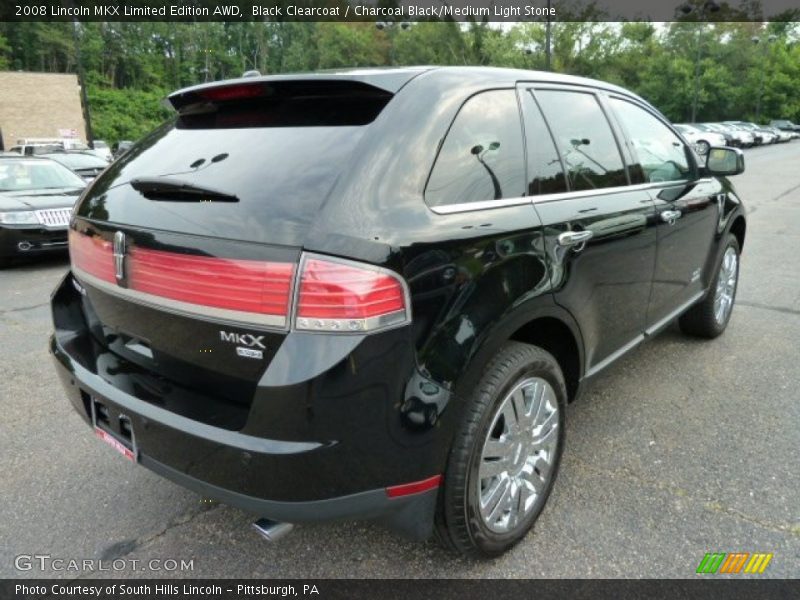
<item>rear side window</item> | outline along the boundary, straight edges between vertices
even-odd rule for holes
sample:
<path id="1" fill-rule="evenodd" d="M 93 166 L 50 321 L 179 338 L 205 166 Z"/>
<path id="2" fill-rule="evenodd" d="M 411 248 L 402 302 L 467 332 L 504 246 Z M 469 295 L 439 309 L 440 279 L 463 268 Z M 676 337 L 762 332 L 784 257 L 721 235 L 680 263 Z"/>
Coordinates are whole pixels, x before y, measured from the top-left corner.
<path id="1" fill-rule="evenodd" d="M 522 95 L 527 157 L 527 175 L 528 179 L 527 188 L 529 195 L 536 195 L 566 192 L 567 188 L 563 167 L 549 130 L 544 120 L 539 108 L 530 92 L 526 92 Z"/>
<path id="2" fill-rule="evenodd" d="M 536 90 L 536 97 L 549 124 L 566 169 L 571 190 L 586 190 L 627 185 L 628 181 L 621 156 L 610 126 L 595 96 L 589 93 L 555 90 Z"/>
<path id="3" fill-rule="evenodd" d="M 687 179 L 691 173 L 691 167 L 688 159 L 686 145 L 663 122 L 647 111 L 627 101 L 611 97 L 610 103 L 617 117 L 628 135 L 644 175 L 645 182 L 677 181 Z"/>
<path id="4" fill-rule="evenodd" d="M 437 206 L 495 200 L 523 196 L 525 191 L 523 148 L 520 118 L 515 90 L 495 90 L 481 93 L 470 98 L 462 107 L 455 119 L 443 143 L 432 170 L 425 192 L 426 202 L 431 206 Z"/>

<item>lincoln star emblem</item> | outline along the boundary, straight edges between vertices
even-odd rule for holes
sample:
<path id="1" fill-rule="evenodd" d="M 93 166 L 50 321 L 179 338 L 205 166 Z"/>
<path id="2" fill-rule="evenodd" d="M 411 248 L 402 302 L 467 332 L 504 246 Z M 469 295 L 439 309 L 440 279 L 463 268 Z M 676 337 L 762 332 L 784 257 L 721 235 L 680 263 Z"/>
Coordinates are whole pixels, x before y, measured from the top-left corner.
<path id="1" fill-rule="evenodd" d="M 124 280 L 125 275 L 124 268 L 125 263 L 124 263 L 126 248 L 125 234 L 121 231 L 117 231 L 114 236 L 113 241 L 113 253 L 115 269 L 115 275 L 118 283 Z"/>

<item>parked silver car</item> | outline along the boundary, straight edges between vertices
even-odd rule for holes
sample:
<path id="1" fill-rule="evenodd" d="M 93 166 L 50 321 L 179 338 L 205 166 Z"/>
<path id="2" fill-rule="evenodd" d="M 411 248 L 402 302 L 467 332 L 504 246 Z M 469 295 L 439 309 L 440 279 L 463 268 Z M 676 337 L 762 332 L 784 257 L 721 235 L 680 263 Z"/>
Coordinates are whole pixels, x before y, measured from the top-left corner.
<path id="1" fill-rule="evenodd" d="M 702 156 L 706 155 L 712 146 L 724 146 L 728 145 L 724 135 L 718 132 L 702 130 L 695 126 L 690 124 L 674 124 L 675 128 L 682 133 L 686 140 L 693 144 L 697 153 Z"/>

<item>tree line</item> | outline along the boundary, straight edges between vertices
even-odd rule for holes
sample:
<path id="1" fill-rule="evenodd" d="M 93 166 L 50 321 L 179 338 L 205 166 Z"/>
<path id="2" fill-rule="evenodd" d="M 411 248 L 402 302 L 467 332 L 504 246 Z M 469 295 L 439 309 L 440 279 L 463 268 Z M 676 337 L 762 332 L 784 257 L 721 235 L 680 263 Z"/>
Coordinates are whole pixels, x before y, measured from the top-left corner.
<path id="1" fill-rule="evenodd" d="M 44 23 L 0 23 L 0 70 L 76 72 L 76 46 L 80 47 L 96 139 L 111 141 L 138 138 L 169 115 L 160 100 L 173 89 L 202 82 L 240 76 L 253 68 L 265 74 L 332 68 L 422 64 L 427 65 L 486 65 L 534 69 L 545 68 L 545 24 L 524 23 L 502 26 L 487 23 L 421 22 L 378 27 L 373 23 L 299 22 L 176 23 L 168 22 Z M 578 21 L 552 23 L 552 70 L 595 78 L 619 84 L 642 95 L 675 122 L 688 121 L 697 89 L 697 121 L 754 120 L 759 101 L 761 121 L 777 118 L 800 120 L 800 22 L 791 20 L 770 22 L 701 22 L 691 14 L 683 20 L 663 24 Z"/>

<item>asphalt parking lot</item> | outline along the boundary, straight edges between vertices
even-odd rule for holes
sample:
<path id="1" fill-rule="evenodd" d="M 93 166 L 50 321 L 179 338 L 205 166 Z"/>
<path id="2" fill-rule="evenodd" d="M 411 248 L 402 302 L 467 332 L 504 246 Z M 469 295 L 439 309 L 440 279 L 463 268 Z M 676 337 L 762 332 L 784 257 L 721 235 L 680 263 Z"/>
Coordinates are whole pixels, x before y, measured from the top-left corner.
<path id="1" fill-rule="evenodd" d="M 727 332 L 713 343 L 684 338 L 674 327 L 618 362 L 603 374 L 567 414 L 567 447 L 555 491 L 533 533 L 510 553 L 493 561 L 475 562 L 453 557 L 435 545 L 407 543 L 368 523 L 343 523 L 301 527 L 275 545 L 261 540 L 250 527 L 252 515 L 210 502 L 126 461 L 95 438 L 64 398 L 45 347 L 50 327 L 49 294 L 69 265 L 64 257 L 0 270 L 0 428 L 0 577 L 92 577 L 93 572 L 17 570 L 15 556 L 41 554 L 68 559 L 134 559 L 142 562 L 103 576 L 281 577 L 302 578 L 343 577 L 691 577 L 706 552 L 769 552 L 775 554 L 763 577 L 800 577 L 800 281 L 800 141 L 746 151 L 747 172 L 733 180 L 748 207 L 749 220 L 737 303 Z M 141 570 L 150 558 L 194 560 L 192 571 L 172 572 Z"/>

